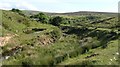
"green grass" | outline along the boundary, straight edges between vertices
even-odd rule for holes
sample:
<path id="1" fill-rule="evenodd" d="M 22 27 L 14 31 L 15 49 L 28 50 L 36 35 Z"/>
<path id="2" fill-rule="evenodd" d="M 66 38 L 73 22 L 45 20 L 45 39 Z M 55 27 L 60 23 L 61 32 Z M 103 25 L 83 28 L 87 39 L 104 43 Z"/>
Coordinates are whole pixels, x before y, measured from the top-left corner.
<path id="1" fill-rule="evenodd" d="M 112 40 L 114 41 L 110 41 L 108 44 L 108 47 L 104 49 L 100 48 L 101 47 L 94 49 L 92 49 L 88 52 L 82 55 L 80 55 L 74 58 L 70 58 L 66 60 L 61 63 L 58 64 L 60 65 L 72 65 L 81 64 L 83 60 L 84 61 L 88 61 L 87 60 L 93 61 L 96 60 L 96 62 L 92 64 L 97 65 L 118 65 L 118 55 L 116 54 L 118 51 L 118 40 Z M 85 57 L 90 55 L 95 53 L 98 53 L 100 55 L 86 59 L 85 58 Z M 114 57 L 117 59 L 116 61 L 114 58 Z M 110 60 L 111 58 L 112 60 L 113 61 Z"/>

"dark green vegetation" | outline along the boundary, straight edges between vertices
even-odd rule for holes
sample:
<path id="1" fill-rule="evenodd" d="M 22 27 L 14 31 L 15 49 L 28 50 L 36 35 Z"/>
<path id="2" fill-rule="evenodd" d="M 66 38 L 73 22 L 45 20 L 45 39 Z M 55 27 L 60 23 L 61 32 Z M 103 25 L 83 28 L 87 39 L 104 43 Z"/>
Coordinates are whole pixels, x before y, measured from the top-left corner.
<path id="1" fill-rule="evenodd" d="M 73 13 L 74 15 L 64 14 L 66 15 L 58 15 L 58 16 L 41 13 L 35 14 L 31 16 L 27 15 L 26 13 L 19 10 L 13 9 L 15 10 L 8 11 L 2 10 L 2 36 L 0 37 L 11 36 L 11 38 L 7 44 L 1 47 L 3 51 L 2 52 L 3 60 L 2 64 L 5 65 L 19 65 L 23 66 L 38 65 L 84 65 L 118 65 L 118 39 L 119 33 L 118 29 L 119 25 L 118 18 L 116 15 L 108 15 L 100 13 L 91 14 L 93 13 L 81 15 L 77 15 Z M 12 35 L 16 35 L 13 38 Z M 9 58 L 5 58 L 8 57 L 9 55 Z"/>
<path id="2" fill-rule="evenodd" d="M 32 18 L 36 19 L 36 20 L 41 22 L 44 23 L 48 23 L 49 19 L 49 18 L 46 14 L 42 13 L 38 13 L 40 14 L 37 14 L 29 17 Z"/>

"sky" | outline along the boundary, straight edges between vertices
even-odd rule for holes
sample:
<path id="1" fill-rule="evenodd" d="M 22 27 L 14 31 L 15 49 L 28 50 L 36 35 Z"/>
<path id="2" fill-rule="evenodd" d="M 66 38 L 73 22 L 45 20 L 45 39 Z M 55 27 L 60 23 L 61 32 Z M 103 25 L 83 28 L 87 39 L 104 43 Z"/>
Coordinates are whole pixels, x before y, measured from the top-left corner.
<path id="1" fill-rule="evenodd" d="M 0 9 L 11 10 L 9 9 L 15 8 L 23 10 L 33 10 L 37 11 L 52 12 L 61 13 L 70 12 L 85 11 L 91 11 L 106 12 L 118 12 L 118 4 L 119 0 L 0 0 Z"/>

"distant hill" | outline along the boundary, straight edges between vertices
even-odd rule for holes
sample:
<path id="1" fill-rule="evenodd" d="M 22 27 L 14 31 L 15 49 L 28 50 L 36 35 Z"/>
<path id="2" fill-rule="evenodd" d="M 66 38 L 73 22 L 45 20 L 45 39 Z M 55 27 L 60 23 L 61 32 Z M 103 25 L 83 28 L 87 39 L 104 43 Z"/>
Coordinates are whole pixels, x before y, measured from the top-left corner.
<path id="1" fill-rule="evenodd" d="M 61 13 L 56 13 L 44 12 L 42 13 L 45 13 L 51 16 L 58 15 L 64 15 L 73 16 L 86 15 L 103 15 L 101 14 L 108 16 L 117 16 L 117 13 L 105 12 L 99 12 L 85 11 L 77 11 L 79 12 L 75 12 Z M 43 11 L 37 11 L 27 10 L 23 10 L 23 12 L 27 15 L 32 15 L 36 14 L 40 12 L 41 12 Z"/>

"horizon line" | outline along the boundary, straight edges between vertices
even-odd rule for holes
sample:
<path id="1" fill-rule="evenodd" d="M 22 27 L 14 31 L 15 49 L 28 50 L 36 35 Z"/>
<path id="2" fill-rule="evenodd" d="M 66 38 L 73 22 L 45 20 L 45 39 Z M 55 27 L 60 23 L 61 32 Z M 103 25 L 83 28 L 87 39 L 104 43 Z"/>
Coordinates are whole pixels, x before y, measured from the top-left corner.
<path id="1" fill-rule="evenodd" d="M 89 10 L 91 11 L 85 10 L 73 11 L 60 12 L 56 12 L 52 11 L 54 12 L 48 11 L 44 11 L 40 10 L 42 11 L 38 10 L 32 10 L 28 9 L 30 10 L 26 9 L 24 9 L 14 8 L 17 9 L 21 10 L 26 11 L 24 10 L 29 11 L 35 11 L 39 12 L 52 13 L 68 13 L 81 12 L 97 12 L 101 13 L 99 12 L 104 13 L 117 13 L 119 12 L 114 12 L 102 11 L 93 11 Z M 1 9 L 0 7 L 0 10 L 12 10 L 10 9 Z"/>

